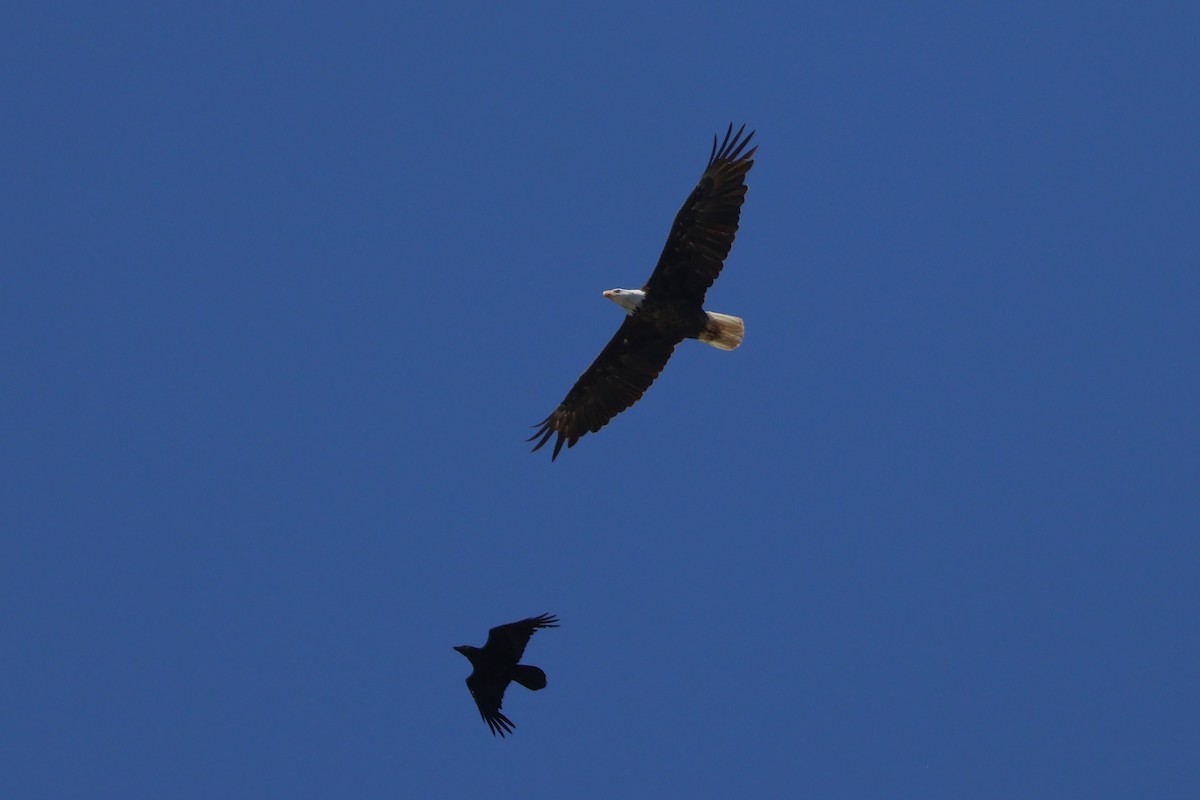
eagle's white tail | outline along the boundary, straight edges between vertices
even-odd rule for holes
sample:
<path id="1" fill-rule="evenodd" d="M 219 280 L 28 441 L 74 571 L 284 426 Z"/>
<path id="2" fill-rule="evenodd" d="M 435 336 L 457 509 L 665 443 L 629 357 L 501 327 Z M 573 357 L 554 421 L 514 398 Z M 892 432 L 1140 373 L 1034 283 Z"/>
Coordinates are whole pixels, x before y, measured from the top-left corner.
<path id="1" fill-rule="evenodd" d="M 733 350 L 742 343 L 744 336 L 744 320 L 738 317 L 712 312 L 706 312 L 708 320 L 706 327 L 699 336 L 699 340 L 719 349 L 726 350 Z"/>

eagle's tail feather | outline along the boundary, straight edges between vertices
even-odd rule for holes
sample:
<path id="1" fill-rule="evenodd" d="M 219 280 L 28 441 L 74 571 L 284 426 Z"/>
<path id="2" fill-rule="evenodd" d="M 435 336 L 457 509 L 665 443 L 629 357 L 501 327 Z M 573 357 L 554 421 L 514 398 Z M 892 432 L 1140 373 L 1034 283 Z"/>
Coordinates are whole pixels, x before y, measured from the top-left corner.
<path id="1" fill-rule="evenodd" d="M 733 350 L 742 343 L 744 336 L 744 320 L 739 317 L 712 312 L 706 312 L 708 320 L 707 325 L 698 338 L 705 343 L 722 350 Z"/>
<path id="2" fill-rule="evenodd" d="M 539 690 L 543 688 L 547 685 L 547 681 L 545 673 L 539 668 L 534 666 L 518 664 L 513 668 L 512 679 L 513 680 L 530 690 Z"/>

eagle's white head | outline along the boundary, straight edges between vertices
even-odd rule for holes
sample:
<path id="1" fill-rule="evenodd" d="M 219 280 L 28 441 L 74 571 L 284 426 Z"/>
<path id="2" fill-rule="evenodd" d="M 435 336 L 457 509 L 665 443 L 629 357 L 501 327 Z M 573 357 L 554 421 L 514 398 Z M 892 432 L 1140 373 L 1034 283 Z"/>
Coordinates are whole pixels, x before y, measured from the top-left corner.
<path id="1" fill-rule="evenodd" d="M 643 301 L 645 297 L 645 291 L 638 289 L 622 289 L 618 288 L 603 292 L 603 296 L 611 300 L 625 310 L 627 314 L 632 314 L 639 306 Z"/>

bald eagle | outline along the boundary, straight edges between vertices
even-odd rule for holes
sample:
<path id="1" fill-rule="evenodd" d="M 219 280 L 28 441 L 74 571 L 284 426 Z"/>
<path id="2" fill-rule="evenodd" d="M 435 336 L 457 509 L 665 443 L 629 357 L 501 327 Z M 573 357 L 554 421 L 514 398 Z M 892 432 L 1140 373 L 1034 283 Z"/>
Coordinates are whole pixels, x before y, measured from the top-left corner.
<path id="1" fill-rule="evenodd" d="M 482 649 L 464 644 L 453 648 L 470 660 L 474 670 L 465 681 L 482 717 L 494 735 L 504 736 L 516 727 L 500 710 L 504 693 L 510 682 L 514 681 L 531 690 L 542 690 L 547 684 L 546 674 L 536 666 L 518 664 L 530 639 L 537 629 L 558 627 L 558 619 L 554 615 L 544 614 L 515 622 L 491 628 L 487 640 Z"/>
<path id="2" fill-rule="evenodd" d="M 697 339 L 718 349 L 731 350 L 742 344 L 745 323 L 738 317 L 703 310 L 706 292 L 720 272 L 734 240 L 747 187 L 745 182 L 757 146 L 743 153 L 755 132 L 742 137 L 744 124 L 735 135 L 731 124 L 719 148 L 715 135 L 708 164 L 695 188 L 676 216 L 664 248 L 649 280 L 641 289 L 612 289 L 602 294 L 625 310 L 627 318 L 591 366 L 584 372 L 560 404 L 546 419 L 534 426 L 538 431 L 526 441 L 538 440 L 532 451 L 537 451 L 557 433 L 552 459 L 556 459 L 565 442 L 569 449 L 587 432 L 597 432 L 619 413 L 635 403 L 658 376 L 678 344 L 685 338 Z"/>

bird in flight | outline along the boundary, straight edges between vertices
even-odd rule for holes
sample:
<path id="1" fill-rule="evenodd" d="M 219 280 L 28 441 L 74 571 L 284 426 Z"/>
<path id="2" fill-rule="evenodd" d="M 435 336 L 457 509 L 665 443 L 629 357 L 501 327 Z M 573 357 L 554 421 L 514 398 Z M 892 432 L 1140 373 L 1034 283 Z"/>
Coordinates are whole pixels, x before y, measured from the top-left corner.
<path id="1" fill-rule="evenodd" d="M 501 712 L 503 695 L 510 682 L 515 681 L 529 690 L 541 690 L 547 685 L 546 675 L 540 668 L 518 663 L 531 637 L 538 629 L 558 627 L 558 618 L 550 613 L 491 628 L 485 645 L 481 648 L 465 645 L 453 647 L 471 662 L 473 670 L 466 680 L 467 686 L 479 709 L 481 716 L 494 734 L 503 737 L 514 730 L 515 724 Z"/>
<path id="2" fill-rule="evenodd" d="M 715 135 L 709 161 L 695 189 L 676 216 L 660 258 L 647 283 L 640 289 L 612 289 L 602 294 L 625 310 L 627 318 L 591 366 L 584 372 L 560 404 L 537 428 L 528 441 L 538 440 L 532 451 L 537 451 L 557 433 L 552 459 L 556 459 L 565 442 L 569 449 L 587 432 L 597 432 L 620 412 L 633 405 L 654 381 L 682 339 L 694 338 L 723 350 L 731 350 L 742 344 L 745 322 L 738 317 L 703 310 L 706 291 L 720 273 L 738 230 L 740 212 L 747 190 L 745 179 L 757 147 L 744 151 L 754 134 L 753 130 L 743 138 L 744 124 L 735 135 L 731 124 L 719 148 Z"/>

